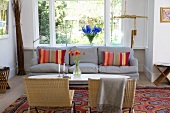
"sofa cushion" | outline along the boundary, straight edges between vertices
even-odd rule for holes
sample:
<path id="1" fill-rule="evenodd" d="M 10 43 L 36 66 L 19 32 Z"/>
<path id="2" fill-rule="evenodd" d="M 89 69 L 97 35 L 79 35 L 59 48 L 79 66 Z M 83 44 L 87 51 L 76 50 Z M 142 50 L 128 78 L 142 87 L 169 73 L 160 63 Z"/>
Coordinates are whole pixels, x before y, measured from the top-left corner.
<path id="1" fill-rule="evenodd" d="M 98 64 L 97 48 L 98 47 L 88 46 L 83 46 L 85 47 L 81 46 L 79 47 L 72 47 L 71 49 L 72 51 L 77 50 L 78 50 L 83 53 L 85 53 L 85 55 L 81 54 L 80 57 L 80 62 L 83 63 L 91 63 Z M 74 58 L 72 57 L 70 57 L 70 65 L 74 65 Z"/>
<path id="2" fill-rule="evenodd" d="M 59 65 L 54 63 L 44 63 L 42 64 L 38 64 L 31 67 L 30 70 L 31 73 L 48 73 L 59 72 Z M 60 72 L 63 72 L 63 65 L 60 65 Z M 65 72 L 68 73 L 68 67 L 70 66 L 65 66 Z"/>
<path id="3" fill-rule="evenodd" d="M 41 49 L 54 50 L 66 50 L 65 57 L 64 56 L 64 61 L 66 65 L 69 65 L 69 54 L 66 54 L 69 52 L 70 48 L 71 47 L 52 47 L 42 46 L 38 46 L 36 51 L 37 55 L 37 58 L 39 58 L 39 51 L 37 50 Z"/>
<path id="4" fill-rule="evenodd" d="M 129 58 L 130 52 L 123 53 L 119 53 L 109 52 L 104 51 L 103 54 L 104 59 L 103 64 L 103 66 L 129 66 Z"/>
<path id="5" fill-rule="evenodd" d="M 89 63 L 79 63 L 79 67 L 82 73 L 98 73 L 98 65 L 97 64 Z M 69 72 L 71 72 L 72 73 L 75 68 L 75 65 L 74 65 L 70 67 L 69 68 Z"/>
<path id="6" fill-rule="evenodd" d="M 43 49 L 39 49 L 39 55 L 38 62 L 39 64 L 44 63 L 51 63 L 62 64 L 62 66 L 64 62 L 64 58 L 65 56 L 66 50 L 53 50 Z"/>
<path id="7" fill-rule="evenodd" d="M 123 74 L 128 73 L 134 73 L 138 72 L 138 67 L 136 66 L 101 66 L 100 64 L 99 68 L 99 72 L 102 73 L 119 73 Z"/>
<path id="8" fill-rule="evenodd" d="M 130 54 L 129 59 L 134 58 L 134 52 L 132 48 L 128 47 L 114 47 L 100 46 L 102 47 L 98 47 L 98 60 L 99 60 L 98 64 L 102 64 L 103 62 L 103 51 L 112 52 L 117 52 L 117 53 L 121 52 L 125 53 L 123 52 L 130 52 Z"/>

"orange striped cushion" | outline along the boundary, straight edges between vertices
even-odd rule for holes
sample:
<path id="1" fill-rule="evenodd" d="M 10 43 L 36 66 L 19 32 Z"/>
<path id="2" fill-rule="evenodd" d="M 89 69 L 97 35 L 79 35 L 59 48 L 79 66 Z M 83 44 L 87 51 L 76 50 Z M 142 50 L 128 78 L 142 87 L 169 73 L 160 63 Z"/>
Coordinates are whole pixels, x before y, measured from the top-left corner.
<path id="1" fill-rule="evenodd" d="M 38 62 L 39 64 L 46 63 L 50 63 L 63 64 L 64 63 L 64 59 L 66 50 L 51 50 L 43 49 L 39 49 L 39 58 Z"/>
<path id="2" fill-rule="evenodd" d="M 119 53 L 109 52 L 104 51 L 103 54 L 104 52 L 104 59 L 103 66 L 129 66 L 129 62 L 128 64 L 130 52 L 123 53 Z"/>

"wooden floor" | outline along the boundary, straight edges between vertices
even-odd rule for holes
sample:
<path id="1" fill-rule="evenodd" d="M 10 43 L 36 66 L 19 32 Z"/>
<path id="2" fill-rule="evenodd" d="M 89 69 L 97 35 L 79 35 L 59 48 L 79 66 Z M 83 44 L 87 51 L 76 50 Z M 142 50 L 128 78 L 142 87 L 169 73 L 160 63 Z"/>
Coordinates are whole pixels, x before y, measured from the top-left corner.
<path id="1" fill-rule="evenodd" d="M 28 77 L 26 76 L 15 76 L 8 81 L 11 88 L 12 89 L 8 89 L 5 94 L 0 94 L 0 113 L 2 113 L 4 110 L 6 108 L 18 98 L 23 94 L 25 93 L 23 82 L 23 77 Z M 139 83 L 138 86 L 156 86 L 155 84 L 150 82 L 146 76 L 142 73 L 140 73 Z M 165 82 L 163 83 L 161 83 L 158 87 L 166 86 L 170 87 L 170 85 L 167 81 L 167 83 Z"/>

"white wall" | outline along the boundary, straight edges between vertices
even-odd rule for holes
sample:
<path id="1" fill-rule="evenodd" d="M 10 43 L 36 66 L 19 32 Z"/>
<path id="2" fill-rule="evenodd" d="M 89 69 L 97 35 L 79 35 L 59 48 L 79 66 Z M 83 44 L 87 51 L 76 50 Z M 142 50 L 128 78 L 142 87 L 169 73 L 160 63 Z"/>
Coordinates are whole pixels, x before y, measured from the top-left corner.
<path id="1" fill-rule="evenodd" d="M 9 78 L 13 77 L 16 73 L 16 55 L 15 42 L 15 38 L 13 34 L 13 27 L 12 23 L 13 25 L 12 21 L 13 15 L 11 12 L 11 8 L 8 10 L 10 10 L 9 15 L 9 37 L 5 39 L 1 39 L 0 42 L 0 66 L 5 66 L 10 67 L 10 73 Z"/>
<path id="2" fill-rule="evenodd" d="M 170 23 L 160 23 L 160 7 L 169 7 L 170 5 L 170 4 L 169 0 L 156 0 L 154 1 L 150 0 L 149 3 L 150 8 L 149 9 L 149 30 L 148 28 L 149 35 L 148 33 L 149 39 L 149 45 L 148 49 L 146 49 L 145 71 L 145 73 L 152 82 L 154 82 L 156 78 L 160 75 L 159 71 L 152 65 L 157 62 L 163 62 L 170 63 L 170 54 L 169 50 L 170 50 L 169 44 L 170 40 L 169 33 L 170 27 Z"/>
<path id="3" fill-rule="evenodd" d="M 145 49 L 145 62 L 144 71 L 146 76 L 151 80 L 152 80 L 152 74 L 153 66 L 150 64 L 153 64 L 153 44 L 154 38 L 153 40 L 154 25 L 154 0 L 148 0 L 148 7 L 149 5 L 148 12 L 148 48 Z"/>
<path id="4" fill-rule="evenodd" d="M 169 35 L 170 27 L 170 23 L 160 23 L 160 7 L 169 7 L 170 5 L 170 1 L 168 0 L 156 0 L 155 3 L 155 10 L 154 8 L 155 12 L 154 19 L 155 17 L 154 26 L 155 24 L 154 29 L 154 40 L 155 40 L 153 44 L 153 49 L 154 47 L 153 52 L 154 56 L 153 59 L 153 63 L 160 62 L 170 63 L 170 49 L 169 45 L 170 39 Z M 154 73 L 153 80 L 155 80 L 158 76 L 159 75 L 158 71 L 154 68 Z"/>
<path id="5" fill-rule="evenodd" d="M 33 32 L 34 34 L 33 29 L 34 29 L 33 26 L 34 26 L 33 19 L 32 0 L 22 0 L 23 1 L 22 4 L 22 6 L 21 19 L 22 27 L 23 43 L 24 47 L 26 48 L 30 47 L 29 48 L 31 47 L 31 49 L 33 45 L 32 44 L 34 37 Z"/>
<path id="6" fill-rule="evenodd" d="M 129 15 L 146 16 L 147 16 L 148 2 L 148 0 L 126 0 L 126 14 Z M 137 35 L 135 36 L 134 43 L 134 47 L 146 47 L 147 45 L 147 19 L 145 18 L 137 18 L 136 21 L 136 25 Z M 134 30 L 134 19 L 128 19 L 130 18 L 126 19 L 128 18 L 124 19 L 123 20 L 123 28 L 125 41 L 125 43 L 126 41 L 125 46 L 129 46 L 130 48 L 131 36 L 131 31 Z"/>
<path id="7" fill-rule="evenodd" d="M 170 30 L 170 23 L 160 23 L 160 7 L 169 7 L 170 5 L 170 1 L 168 0 L 156 0 L 155 3 L 155 17 L 154 15 L 155 20 L 154 23 L 155 27 L 154 25 L 155 30 L 154 35 L 154 47 L 153 45 L 154 51 L 154 55 L 153 60 L 154 64 L 156 62 L 162 61 L 160 62 L 166 62 L 170 63 L 170 45 L 169 47 L 170 38 L 169 34 Z"/>

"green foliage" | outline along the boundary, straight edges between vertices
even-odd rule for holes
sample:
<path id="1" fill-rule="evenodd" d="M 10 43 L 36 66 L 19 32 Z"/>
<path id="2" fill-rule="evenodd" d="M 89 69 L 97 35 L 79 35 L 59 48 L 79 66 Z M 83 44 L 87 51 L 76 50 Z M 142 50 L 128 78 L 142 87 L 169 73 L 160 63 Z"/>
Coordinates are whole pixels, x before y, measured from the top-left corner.
<path id="1" fill-rule="evenodd" d="M 98 44 L 104 44 L 104 0 L 100 1 L 54 1 L 55 5 L 55 17 L 56 37 L 56 44 L 65 44 L 67 40 L 68 45 L 69 44 L 89 44 L 88 38 L 82 35 L 82 29 L 81 31 L 82 26 L 86 25 L 90 25 L 94 26 L 95 25 L 98 27 L 102 28 L 102 32 L 95 37 L 93 41 L 93 43 Z M 46 41 L 41 41 L 40 43 L 44 44 L 45 43 L 50 43 L 49 14 L 49 1 L 40 1 L 38 2 L 39 20 L 39 29 L 40 35 L 46 36 L 49 39 Z M 111 0 L 111 13 L 110 11 L 111 17 L 111 21 L 110 25 L 111 29 L 111 35 L 115 28 L 113 20 L 113 16 L 115 15 L 119 15 L 121 13 L 122 5 L 122 0 Z"/>
<path id="2" fill-rule="evenodd" d="M 66 15 L 65 11 L 66 11 L 67 4 L 63 1 L 60 2 L 56 1 L 55 2 L 55 14 L 56 18 L 55 19 L 56 27 L 58 27 L 58 25 L 62 25 L 63 23 L 63 19 Z"/>
<path id="3" fill-rule="evenodd" d="M 6 30 L 5 27 L 0 27 L 0 35 L 5 35 L 6 34 Z"/>
<path id="4" fill-rule="evenodd" d="M 40 44 L 48 44 L 50 39 L 50 35 L 49 22 L 49 2 L 47 1 L 40 1 L 38 2 L 38 6 L 39 20 L 39 32 L 40 36 L 46 36 L 48 40 L 49 41 L 40 41 Z"/>

